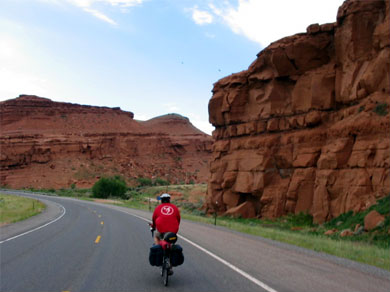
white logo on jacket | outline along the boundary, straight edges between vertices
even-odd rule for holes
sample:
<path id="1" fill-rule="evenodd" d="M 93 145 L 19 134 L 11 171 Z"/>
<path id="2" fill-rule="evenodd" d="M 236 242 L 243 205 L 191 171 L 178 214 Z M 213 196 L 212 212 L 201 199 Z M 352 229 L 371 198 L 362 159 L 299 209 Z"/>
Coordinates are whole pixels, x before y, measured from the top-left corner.
<path id="1" fill-rule="evenodd" d="M 161 213 L 164 215 L 172 215 L 174 213 L 174 209 L 170 206 L 163 206 L 161 209 Z"/>

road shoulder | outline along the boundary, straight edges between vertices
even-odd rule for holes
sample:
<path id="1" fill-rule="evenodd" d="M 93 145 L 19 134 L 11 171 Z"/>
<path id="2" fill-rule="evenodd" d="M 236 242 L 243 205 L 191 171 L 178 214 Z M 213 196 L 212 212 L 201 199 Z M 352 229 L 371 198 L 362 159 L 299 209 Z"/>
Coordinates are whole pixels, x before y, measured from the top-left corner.
<path id="1" fill-rule="evenodd" d="M 10 224 L 5 225 L 0 228 L 0 241 L 3 241 L 43 225 L 55 219 L 62 214 L 63 210 L 58 204 L 45 199 L 39 196 L 28 196 L 30 194 L 19 191 L 0 190 L 2 193 L 21 196 L 37 199 L 46 205 L 46 207 L 44 211 L 40 213 L 25 220 Z"/>

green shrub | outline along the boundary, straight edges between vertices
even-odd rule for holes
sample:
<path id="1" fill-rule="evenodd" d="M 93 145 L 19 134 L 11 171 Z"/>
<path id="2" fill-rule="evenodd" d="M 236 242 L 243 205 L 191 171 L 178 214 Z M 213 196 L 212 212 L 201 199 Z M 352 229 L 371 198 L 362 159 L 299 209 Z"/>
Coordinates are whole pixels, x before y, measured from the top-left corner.
<path id="1" fill-rule="evenodd" d="M 112 177 L 104 177 L 100 179 L 96 182 L 92 188 L 92 193 L 93 197 L 100 198 L 107 198 L 111 196 L 119 197 L 125 199 L 127 198 L 126 194 L 127 188 L 126 182 L 120 177 L 119 176 L 116 176 Z"/>
<path id="2" fill-rule="evenodd" d="M 376 205 L 371 206 L 369 209 L 370 211 L 373 210 L 377 210 L 380 214 L 384 215 L 388 215 L 390 212 L 390 196 L 387 196 L 383 198 L 378 200 Z"/>
<path id="3" fill-rule="evenodd" d="M 140 177 L 137 179 L 138 185 L 139 186 L 152 186 L 152 184 L 153 184 L 151 179 L 149 178 Z"/>
<path id="4" fill-rule="evenodd" d="M 387 114 L 388 113 L 386 107 L 387 109 L 387 105 L 386 103 L 382 103 L 380 104 L 379 104 L 375 107 L 373 111 L 377 114 L 381 116 L 386 116 Z"/>
<path id="5" fill-rule="evenodd" d="M 288 221 L 289 221 L 295 226 L 313 226 L 313 216 L 310 214 L 303 212 L 298 212 L 300 213 L 290 216 L 289 217 Z"/>
<path id="6" fill-rule="evenodd" d="M 141 194 L 134 190 L 133 191 L 132 189 L 128 195 L 130 199 L 135 199 L 140 197 L 141 195 Z"/>
<path id="7" fill-rule="evenodd" d="M 159 185 L 162 186 L 169 185 L 169 182 L 165 180 L 160 178 L 156 178 L 154 182 L 154 185 L 159 186 Z"/>

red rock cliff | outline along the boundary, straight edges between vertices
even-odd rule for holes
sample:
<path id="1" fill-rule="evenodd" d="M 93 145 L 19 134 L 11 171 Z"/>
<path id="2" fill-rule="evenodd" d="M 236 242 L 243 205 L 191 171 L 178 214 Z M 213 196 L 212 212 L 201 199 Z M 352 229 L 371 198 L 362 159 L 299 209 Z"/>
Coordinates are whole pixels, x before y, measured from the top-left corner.
<path id="1" fill-rule="evenodd" d="M 219 80 L 214 86 L 213 95 L 209 103 L 209 119 L 216 129 L 213 133 L 215 140 L 210 168 L 211 175 L 208 186 L 207 205 L 212 211 L 215 207 L 221 213 L 240 215 L 244 217 L 262 217 L 273 218 L 289 213 L 309 212 L 317 222 L 322 222 L 349 210 L 360 211 L 390 192 L 389 154 L 390 134 L 389 118 L 390 64 L 389 1 L 345 1 L 338 11 L 336 23 L 308 26 L 307 33 L 290 36 L 275 42 L 259 53 L 256 60 L 246 70 Z"/>
<path id="2" fill-rule="evenodd" d="M 12 187 L 58 188 L 70 186 L 74 184 L 79 187 L 90 187 L 100 176 L 120 174 L 130 181 L 140 176 L 165 179 L 173 183 L 186 182 L 206 182 L 208 175 L 208 161 L 211 151 L 212 138 L 194 127 L 187 118 L 177 115 L 167 115 L 144 122 L 133 120 L 133 113 L 114 108 L 87 106 L 75 104 L 54 102 L 49 99 L 25 95 L 0 103 L 0 145 L 1 149 L 0 162 L 0 171 L 1 185 Z"/>

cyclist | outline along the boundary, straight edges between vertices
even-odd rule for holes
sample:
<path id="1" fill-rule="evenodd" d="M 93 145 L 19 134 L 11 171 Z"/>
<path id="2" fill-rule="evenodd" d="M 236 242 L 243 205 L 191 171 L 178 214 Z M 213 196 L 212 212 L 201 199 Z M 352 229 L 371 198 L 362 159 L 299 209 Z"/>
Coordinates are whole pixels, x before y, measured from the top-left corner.
<path id="1" fill-rule="evenodd" d="M 159 244 L 161 239 L 163 239 L 164 233 L 169 232 L 177 233 L 179 229 L 180 221 L 181 219 L 179 209 L 175 205 L 170 203 L 170 194 L 164 193 L 160 196 L 161 204 L 157 206 L 154 211 L 152 221 L 153 219 L 152 228 L 158 230 L 155 233 L 154 240 L 155 244 Z"/>

